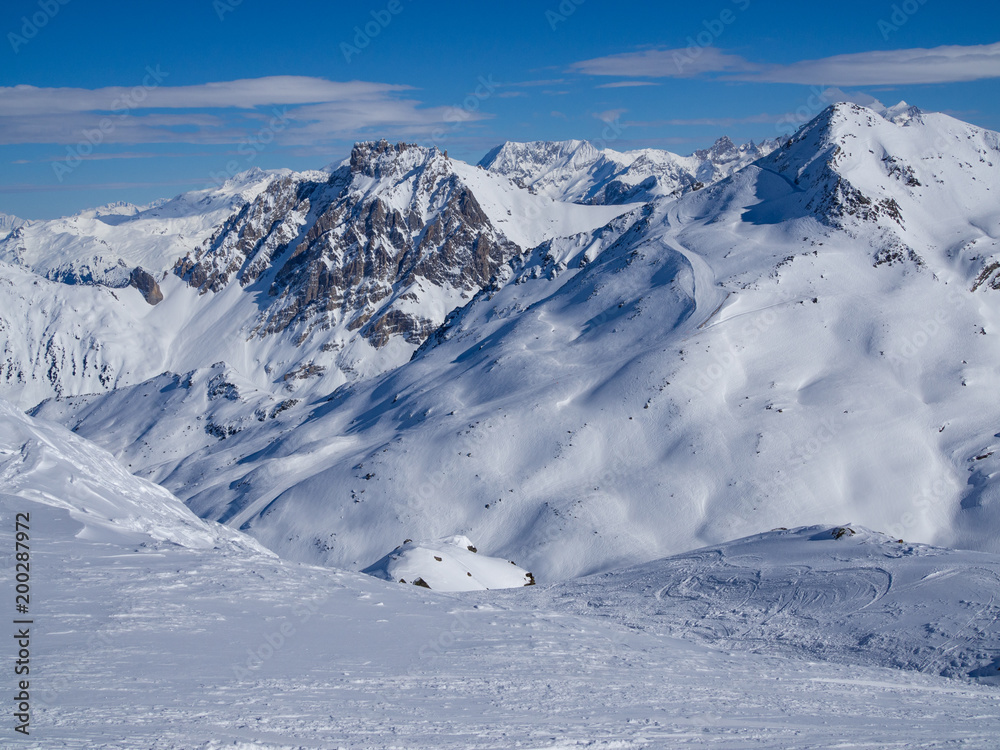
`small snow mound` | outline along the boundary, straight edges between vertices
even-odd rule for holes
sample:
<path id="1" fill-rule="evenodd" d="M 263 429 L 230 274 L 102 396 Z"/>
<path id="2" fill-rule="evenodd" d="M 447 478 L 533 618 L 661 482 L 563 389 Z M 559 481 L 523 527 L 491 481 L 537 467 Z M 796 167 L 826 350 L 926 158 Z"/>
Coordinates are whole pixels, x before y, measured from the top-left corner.
<path id="1" fill-rule="evenodd" d="M 433 541 L 415 542 L 408 540 L 362 572 L 384 580 L 420 586 L 437 591 L 452 592 L 512 588 L 534 585 L 534 576 L 510 561 L 478 554 L 475 546 L 467 536 L 457 535 Z"/>
<path id="2" fill-rule="evenodd" d="M 841 541 L 852 540 L 859 544 L 870 543 L 880 544 L 897 541 L 882 533 L 854 524 L 846 524 L 832 527 L 808 527 L 799 531 L 810 533 L 808 540 L 813 541 Z"/>

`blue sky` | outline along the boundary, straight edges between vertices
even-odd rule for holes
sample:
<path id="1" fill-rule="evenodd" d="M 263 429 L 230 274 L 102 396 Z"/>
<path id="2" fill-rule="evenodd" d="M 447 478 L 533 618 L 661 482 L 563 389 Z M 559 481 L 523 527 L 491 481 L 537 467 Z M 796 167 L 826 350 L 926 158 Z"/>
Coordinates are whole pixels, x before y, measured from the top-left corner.
<path id="1" fill-rule="evenodd" d="M 302 1 L 282 6 L 257 0 L 181 0 L 126 3 L 83 0 L 6 0 L 0 20 L 0 211 L 28 218 L 51 218 L 118 199 L 140 203 L 203 187 L 250 167 L 318 168 L 347 156 L 354 141 L 383 137 L 439 146 L 470 162 L 505 140 L 589 139 L 619 149 L 658 147 L 687 154 L 725 134 L 737 141 L 773 138 L 819 112 L 829 99 L 906 101 L 1000 131 L 1000 4 L 954 0 L 848 0 L 835 5 L 754 0 L 666 3 L 595 0 L 440 2 L 381 0 L 347 3 Z"/>

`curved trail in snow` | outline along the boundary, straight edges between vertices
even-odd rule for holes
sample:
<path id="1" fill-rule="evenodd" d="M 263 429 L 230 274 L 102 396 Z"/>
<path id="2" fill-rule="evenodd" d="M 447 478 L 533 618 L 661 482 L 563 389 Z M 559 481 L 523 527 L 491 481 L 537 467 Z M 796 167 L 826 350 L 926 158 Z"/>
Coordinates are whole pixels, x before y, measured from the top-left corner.
<path id="1" fill-rule="evenodd" d="M 659 241 L 666 247 L 684 257 L 693 273 L 693 292 L 696 312 L 694 330 L 702 328 L 722 309 L 730 294 L 719 285 L 715 271 L 704 257 L 683 245 L 677 238 L 676 230 L 660 237 Z M 667 210 L 667 225 L 672 228 L 678 228 L 683 224 L 678 216 L 678 208 L 676 203 Z"/>

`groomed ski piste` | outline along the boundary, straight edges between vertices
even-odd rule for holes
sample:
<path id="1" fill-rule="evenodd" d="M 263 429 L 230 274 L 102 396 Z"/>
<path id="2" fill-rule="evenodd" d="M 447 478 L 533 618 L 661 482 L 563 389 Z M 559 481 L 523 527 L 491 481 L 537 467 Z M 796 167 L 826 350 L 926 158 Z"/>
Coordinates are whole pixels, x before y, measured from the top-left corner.
<path id="1" fill-rule="evenodd" d="M 186 750 L 328 748 L 714 748 L 995 747 L 1000 725 L 1000 639 L 997 629 L 1000 556 L 911 544 L 851 525 L 777 530 L 626 569 L 563 583 L 464 593 L 444 593 L 355 573 L 283 561 L 238 532 L 199 519 L 167 491 L 127 473 L 110 454 L 60 427 L 30 418 L 4 402 L 0 407 L 0 477 L 3 481 L 1 543 L 12 570 L 14 515 L 29 513 L 32 581 L 31 736 L 4 741 L 4 747 Z"/>

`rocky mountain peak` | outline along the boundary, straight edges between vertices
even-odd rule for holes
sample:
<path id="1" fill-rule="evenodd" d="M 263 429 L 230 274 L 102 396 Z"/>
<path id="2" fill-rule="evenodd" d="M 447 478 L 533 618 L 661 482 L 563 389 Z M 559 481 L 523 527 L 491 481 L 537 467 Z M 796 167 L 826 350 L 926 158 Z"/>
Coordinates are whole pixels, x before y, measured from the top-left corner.
<path id="1" fill-rule="evenodd" d="M 428 148 L 402 142 L 393 144 L 383 139 L 378 141 L 360 142 L 353 147 L 349 162 L 351 173 L 379 178 L 424 164 L 443 154 L 437 147 Z"/>
<path id="2" fill-rule="evenodd" d="M 708 150 L 697 151 L 696 155 L 706 158 L 715 162 L 729 161 L 739 156 L 740 150 L 728 136 L 721 136 Z"/>

